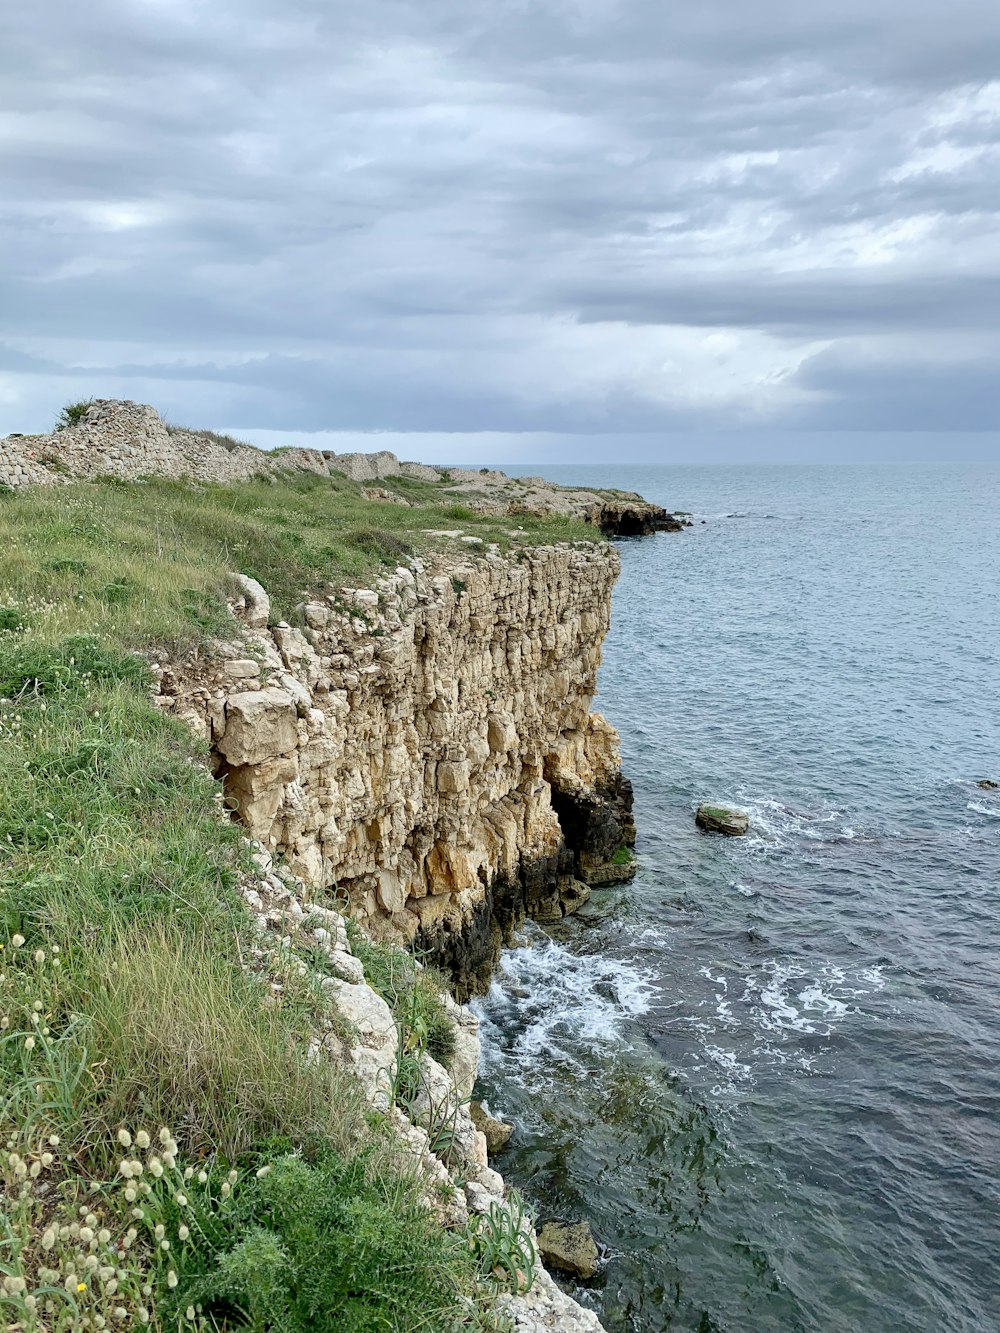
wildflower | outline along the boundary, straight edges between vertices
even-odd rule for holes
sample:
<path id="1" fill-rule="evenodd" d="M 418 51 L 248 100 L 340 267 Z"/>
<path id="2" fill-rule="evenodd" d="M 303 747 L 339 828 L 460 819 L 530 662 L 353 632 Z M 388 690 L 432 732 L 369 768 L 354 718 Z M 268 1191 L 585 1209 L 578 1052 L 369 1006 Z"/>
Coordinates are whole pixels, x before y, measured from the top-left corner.
<path id="1" fill-rule="evenodd" d="M 144 1325 L 148 1323 L 150 1318 L 148 1310 L 142 1306 L 138 1306 L 136 1312 L 136 1316 L 140 1324 Z"/>
<path id="2" fill-rule="evenodd" d="M 43 1003 L 37 1000 L 33 1003 L 32 1008 L 35 1013 L 41 1013 L 44 1007 Z"/>
<path id="3" fill-rule="evenodd" d="M 124 1191 L 125 1200 L 131 1203 L 135 1202 L 138 1196 L 135 1188 L 130 1186 Z"/>
<path id="4" fill-rule="evenodd" d="M 35 1047 L 35 1038 L 32 1036 L 27 1036 L 24 1043 L 25 1050 L 30 1052 Z"/>
<path id="5" fill-rule="evenodd" d="M 55 1227 L 49 1227 L 45 1232 L 42 1237 L 41 1243 L 43 1250 L 48 1251 L 52 1249 L 55 1244 L 57 1237 L 57 1233 Z"/>
<path id="6" fill-rule="evenodd" d="M 118 1290 L 118 1280 L 112 1278 L 105 1283 L 105 1294 L 110 1297 Z"/>
<path id="7" fill-rule="evenodd" d="M 157 1224 L 154 1230 L 154 1235 L 156 1240 L 161 1240 L 165 1233 L 165 1228 L 163 1224 Z"/>
<path id="8" fill-rule="evenodd" d="M 178 1281 L 177 1273 L 173 1270 L 169 1270 L 167 1277 L 167 1284 L 170 1289 L 176 1288 Z"/>
<path id="9" fill-rule="evenodd" d="M 17 933 L 12 936 L 11 943 L 15 949 L 23 946 L 25 942 L 25 937 Z"/>
<path id="10" fill-rule="evenodd" d="M 118 1141 L 124 1148 L 128 1149 L 132 1144 L 132 1136 L 126 1128 L 120 1128 L 117 1134 Z"/>
<path id="11" fill-rule="evenodd" d="M 272 1167 L 270 1163 L 258 1169 L 256 1173 L 256 1178 L 261 1179 L 267 1175 L 271 1171 Z"/>
<path id="12" fill-rule="evenodd" d="M 238 1173 L 235 1169 L 231 1169 L 227 1175 L 227 1179 L 230 1184 L 235 1184 L 238 1178 Z"/>
<path id="13" fill-rule="evenodd" d="M 86 1243 L 94 1238 L 94 1233 L 89 1226 L 84 1226 L 80 1231 L 80 1239 Z"/>
<path id="14" fill-rule="evenodd" d="M 182 1193 L 178 1192 L 175 1197 L 178 1206 L 183 1207 L 187 1206 L 188 1201 L 186 1196 Z"/>
<path id="15" fill-rule="evenodd" d="M 144 1150 L 150 1146 L 150 1138 L 148 1134 L 145 1130 L 140 1130 L 136 1133 L 135 1140 L 138 1147 Z"/>
<path id="16" fill-rule="evenodd" d="M 189 1181 L 194 1175 L 194 1168 L 190 1166 L 187 1166 L 184 1171 L 183 1178 L 185 1181 Z"/>
<path id="17" fill-rule="evenodd" d="M 195 1310 L 193 1306 L 189 1305 L 185 1312 L 185 1316 L 188 1321 L 194 1322 L 195 1318 Z"/>
<path id="18" fill-rule="evenodd" d="M 49 1145 L 53 1147 L 57 1147 L 60 1143 L 60 1138 L 57 1134 L 53 1134 L 49 1136 L 48 1141 Z"/>
<path id="19" fill-rule="evenodd" d="M 34 959 L 36 963 L 40 964 L 44 962 L 46 956 L 43 949 L 37 949 L 34 954 Z"/>
<path id="20" fill-rule="evenodd" d="M 231 1186 L 227 1180 L 221 1187 L 221 1194 L 223 1198 L 228 1198 L 231 1193 Z"/>
<path id="21" fill-rule="evenodd" d="M 103 1228 L 97 1232 L 97 1239 L 103 1244 L 108 1244 L 111 1239 L 111 1233 L 107 1228 Z"/>
<path id="22" fill-rule="evenodd" d="M 179 1238 L 182 1242 L 187 1240 L 190 1235 L 190 1230 L 185 1224 L 181 1224 L 178 1229 L 178 1234 Z"/>
<path id="23" fill-rule="evenodd" d="M 50 1152 L 43 1152 L 40 1159 L 43 1167 L 47 1168 L 51 1166 L 54 1160 L 54 1155 Z"/>
<path id="24" fill-rule="evenodd" d="M 172 1136 L 169 1130 L 165 1127 L 161 1127 L 158 1136 L 160 1143 L 165 1146 L 170 1143 Z"/>
<path id="25" fill-rule="evenodd" d="M 201 1170 L 198 1174 L 197 1179 L 199 1184 L 205 1184 L 208 1179 L 207 1171 Z"/>

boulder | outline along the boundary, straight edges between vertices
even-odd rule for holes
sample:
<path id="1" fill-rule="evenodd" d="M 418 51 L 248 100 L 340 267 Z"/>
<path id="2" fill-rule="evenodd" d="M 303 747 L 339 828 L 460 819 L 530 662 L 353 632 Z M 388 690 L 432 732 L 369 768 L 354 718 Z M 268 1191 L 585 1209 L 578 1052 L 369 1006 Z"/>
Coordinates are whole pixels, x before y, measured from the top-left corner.
<path id="1" fill-rule="evenodd" d="M 555 1221 L 546 1221 L 538 1234 L 538 1249 L 543 1261 L 549 1267 L 582 1278 L 591 1278 L 598 1270 L 598 1249 L 588 1222 L 570 1223 Z"/>
<path id="2" fill-rule="evenodd" d="M 978 787 L 985 790 L 995 790 L 1000 788 L 1000 783 L 991 779 L 980 779 L 977 784 Z"/>
<path id="3" fill-rule="evenodd" d="M 695 818 L 699 828 L 709 832 L 716 832 L 731 836 L 739 836 L 747 833 L 749 821 L 746 813 L 735 808 L 709 803 L 703 803 L 698 806 Z"/>
<path id="4" fill-rule="evenodd" d="M 491 1157 L 503 1150 L 507 1145 L 516 1127 L 511 1123 L 495 1119 L 486 1112 L 479 1101 L 473 1100 L 470 1104 L 470 1114 L 474 1125 L 486 1138 L 488 1152 Z"/>

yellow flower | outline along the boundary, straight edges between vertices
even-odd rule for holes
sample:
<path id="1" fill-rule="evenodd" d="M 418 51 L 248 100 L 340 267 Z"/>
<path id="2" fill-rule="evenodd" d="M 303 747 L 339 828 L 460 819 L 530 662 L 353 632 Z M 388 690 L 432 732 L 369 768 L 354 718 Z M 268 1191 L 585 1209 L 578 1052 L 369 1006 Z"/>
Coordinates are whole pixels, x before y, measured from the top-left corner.
<path id="1" fill-rule="evenodd" d="M 77 1292 L 82 1292 L 86 1290 L 86 1284 L 82 1282 L 78 1282 L 76 1288 Z"/>

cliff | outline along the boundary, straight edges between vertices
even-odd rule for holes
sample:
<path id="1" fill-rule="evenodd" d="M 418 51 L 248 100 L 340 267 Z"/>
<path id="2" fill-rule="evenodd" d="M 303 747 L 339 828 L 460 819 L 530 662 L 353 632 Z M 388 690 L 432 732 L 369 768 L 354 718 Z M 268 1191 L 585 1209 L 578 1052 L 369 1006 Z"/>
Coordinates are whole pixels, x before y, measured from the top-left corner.
<path id="1" fill-rule="evenodd" d="M 338 589 L 302 607 L 303 629 L 268 625 L 269 601 L 259 585 L 249 586 L 237 610 L 246 625 L 245 637 L 192 660 L 159 664 L 160 702 L 207 740 L 229 804 L 257 838 L 307 881 L 333 891 L 373 933 L 414 941 L 450 973 L 460 997 L 487 984 L 501 945 L 524 914 L 555 919 L 583 903 L 592 885 L 630 877 L 620 850 L 634 841 L 630 786 L 620 773 L 616 733 L 590 710 L 619 558 L 609 546 L 581 544 L 532 548 L 507 557 L 485 550 L 402 566 L 368 590 Z"/>
<path id="2" fill-rule="evenodd" d="M 621 521 L 632 500 L 586 491 L 550 511 L 534 485 L 470 474 L 471 480 L 374 455 L 360 481 L 314 450 L 269 455 L 204 432 L 178 431 L 138 404 L 96 403 L 74 428 L 0 447 L 0 760 L 16 779 L 0 790 L 0 905 L 4 914 L 0 1125 L 10 1150 L 0 1168 L 5 1210 L 16 1217 L 17 1264 L 0 1298 L 35 1333 L 54 1283 L 94 1319 L 172 1319 L 244 1247 L 284 1237 L 275 1279 L 294 1285 L 294 1226 L 282 1233 L 271 1187 L 307 1174 L 318 1234 L 349 1246 L 354 1229 L 326 1211 L 349 1172 L 351 1207 L 375 1238 L 367 1263 L 391 1273 L 396 1236 L 425 1287 L 369 1293 L 396 1309 L 439 1310 L 427 1327 L 496 1329 L 499 1310 L 523 1333 L 600 1328 L 540 1268 L 529 1221 L 486 1158 L 485 1140 L 464 1107 L 477 1071 L 476 1023 L 397 944 L 436 961 L 460 999 L 487 984 L 501 946 L 525 914 L 552 920 L 578 908 L 593 887 L 631 876 L 631 790 L 620 770 L 616 733 L 591 707 L 619 557 L 595 529 Z M 186 1224 L 160 1253 L 181 1195 L 216 1221 L 195 1243 Z M 80 1280 L 95 1246 L 110 1246 L 106 1289 Z M 92 1221 L 77 1221 L 86 1180 L 105 1182 Z M 69 1071 L 59 1100 L 35 1104 L 53 1067 Z M 125 1156 L 141 1135 L 149 1161 Z M 531 502 L 523 509 L 506 492 L 516 484 Z M 162 1160 L 145 1127 L 159 1122 Z M 349 1299 L 370 1299 L 363 1279 Z"/>

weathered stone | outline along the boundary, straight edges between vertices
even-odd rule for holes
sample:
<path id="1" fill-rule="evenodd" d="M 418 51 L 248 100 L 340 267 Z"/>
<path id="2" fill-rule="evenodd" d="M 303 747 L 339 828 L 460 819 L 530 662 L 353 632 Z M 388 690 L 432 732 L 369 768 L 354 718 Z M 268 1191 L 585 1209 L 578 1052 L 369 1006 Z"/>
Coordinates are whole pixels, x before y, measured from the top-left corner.
<path id="1" fill-rule="evenodd" d="M 217 744 L 218 751 L 233 765 L 257 764 L 276 756 L 289 753 L 297 747 L 298 735 L 296 724 L 297 712 L 295 704 L 288 692 L 273 688 L 230 695 L 226 705 L 226 729 Z"/>
<path id="2" fill-rule="evenodd" d="M 598 1270 L 598 1250 L 588 1222 L 568 1223 L 557 1221 L 546 1221 L 538 1235 L 538 1247 L 541 1257 L 548 1266 L 581 1278 L 591 1278 Z"/>
<path id="3" fill-rule="evenodd" d="M 740 836 L 747 832 L 749 824 L 748 815 L 744 812 L 730 807 L 706 803 L 702 803 L 698 808 L 695 816 L 697 825 L 705 831 L 721 833 L 730 836 Z"/>
<path id="4" fill-rule="evenodd" d="M 507 1145 L 514 1132 L 515 1126 L 511 1123 L 498 1120 L 488 1114 L 479 1101 L 473 1100 L 469 1107 L 472 1120 L 477 1129 L 484 1134 L 489 1155 L 493 1156 L 502 1151 Z"/>
<path id="5" fill-rule="evenodd" d="M 1000 788 L 1000 783 L 991 779 L 980 779 L 977 784 L 978 787 L 985 790 L 994 790 Z"/>
<path id="6" fill-rule="evenodd" d="M 243 612 L 243 619 L 250 629 L 266 629 L 270 616 L 270 598 L 260 583 L 252 577 L 242 574 L 232 576 L 243 592 L 245 608 Z"/>

